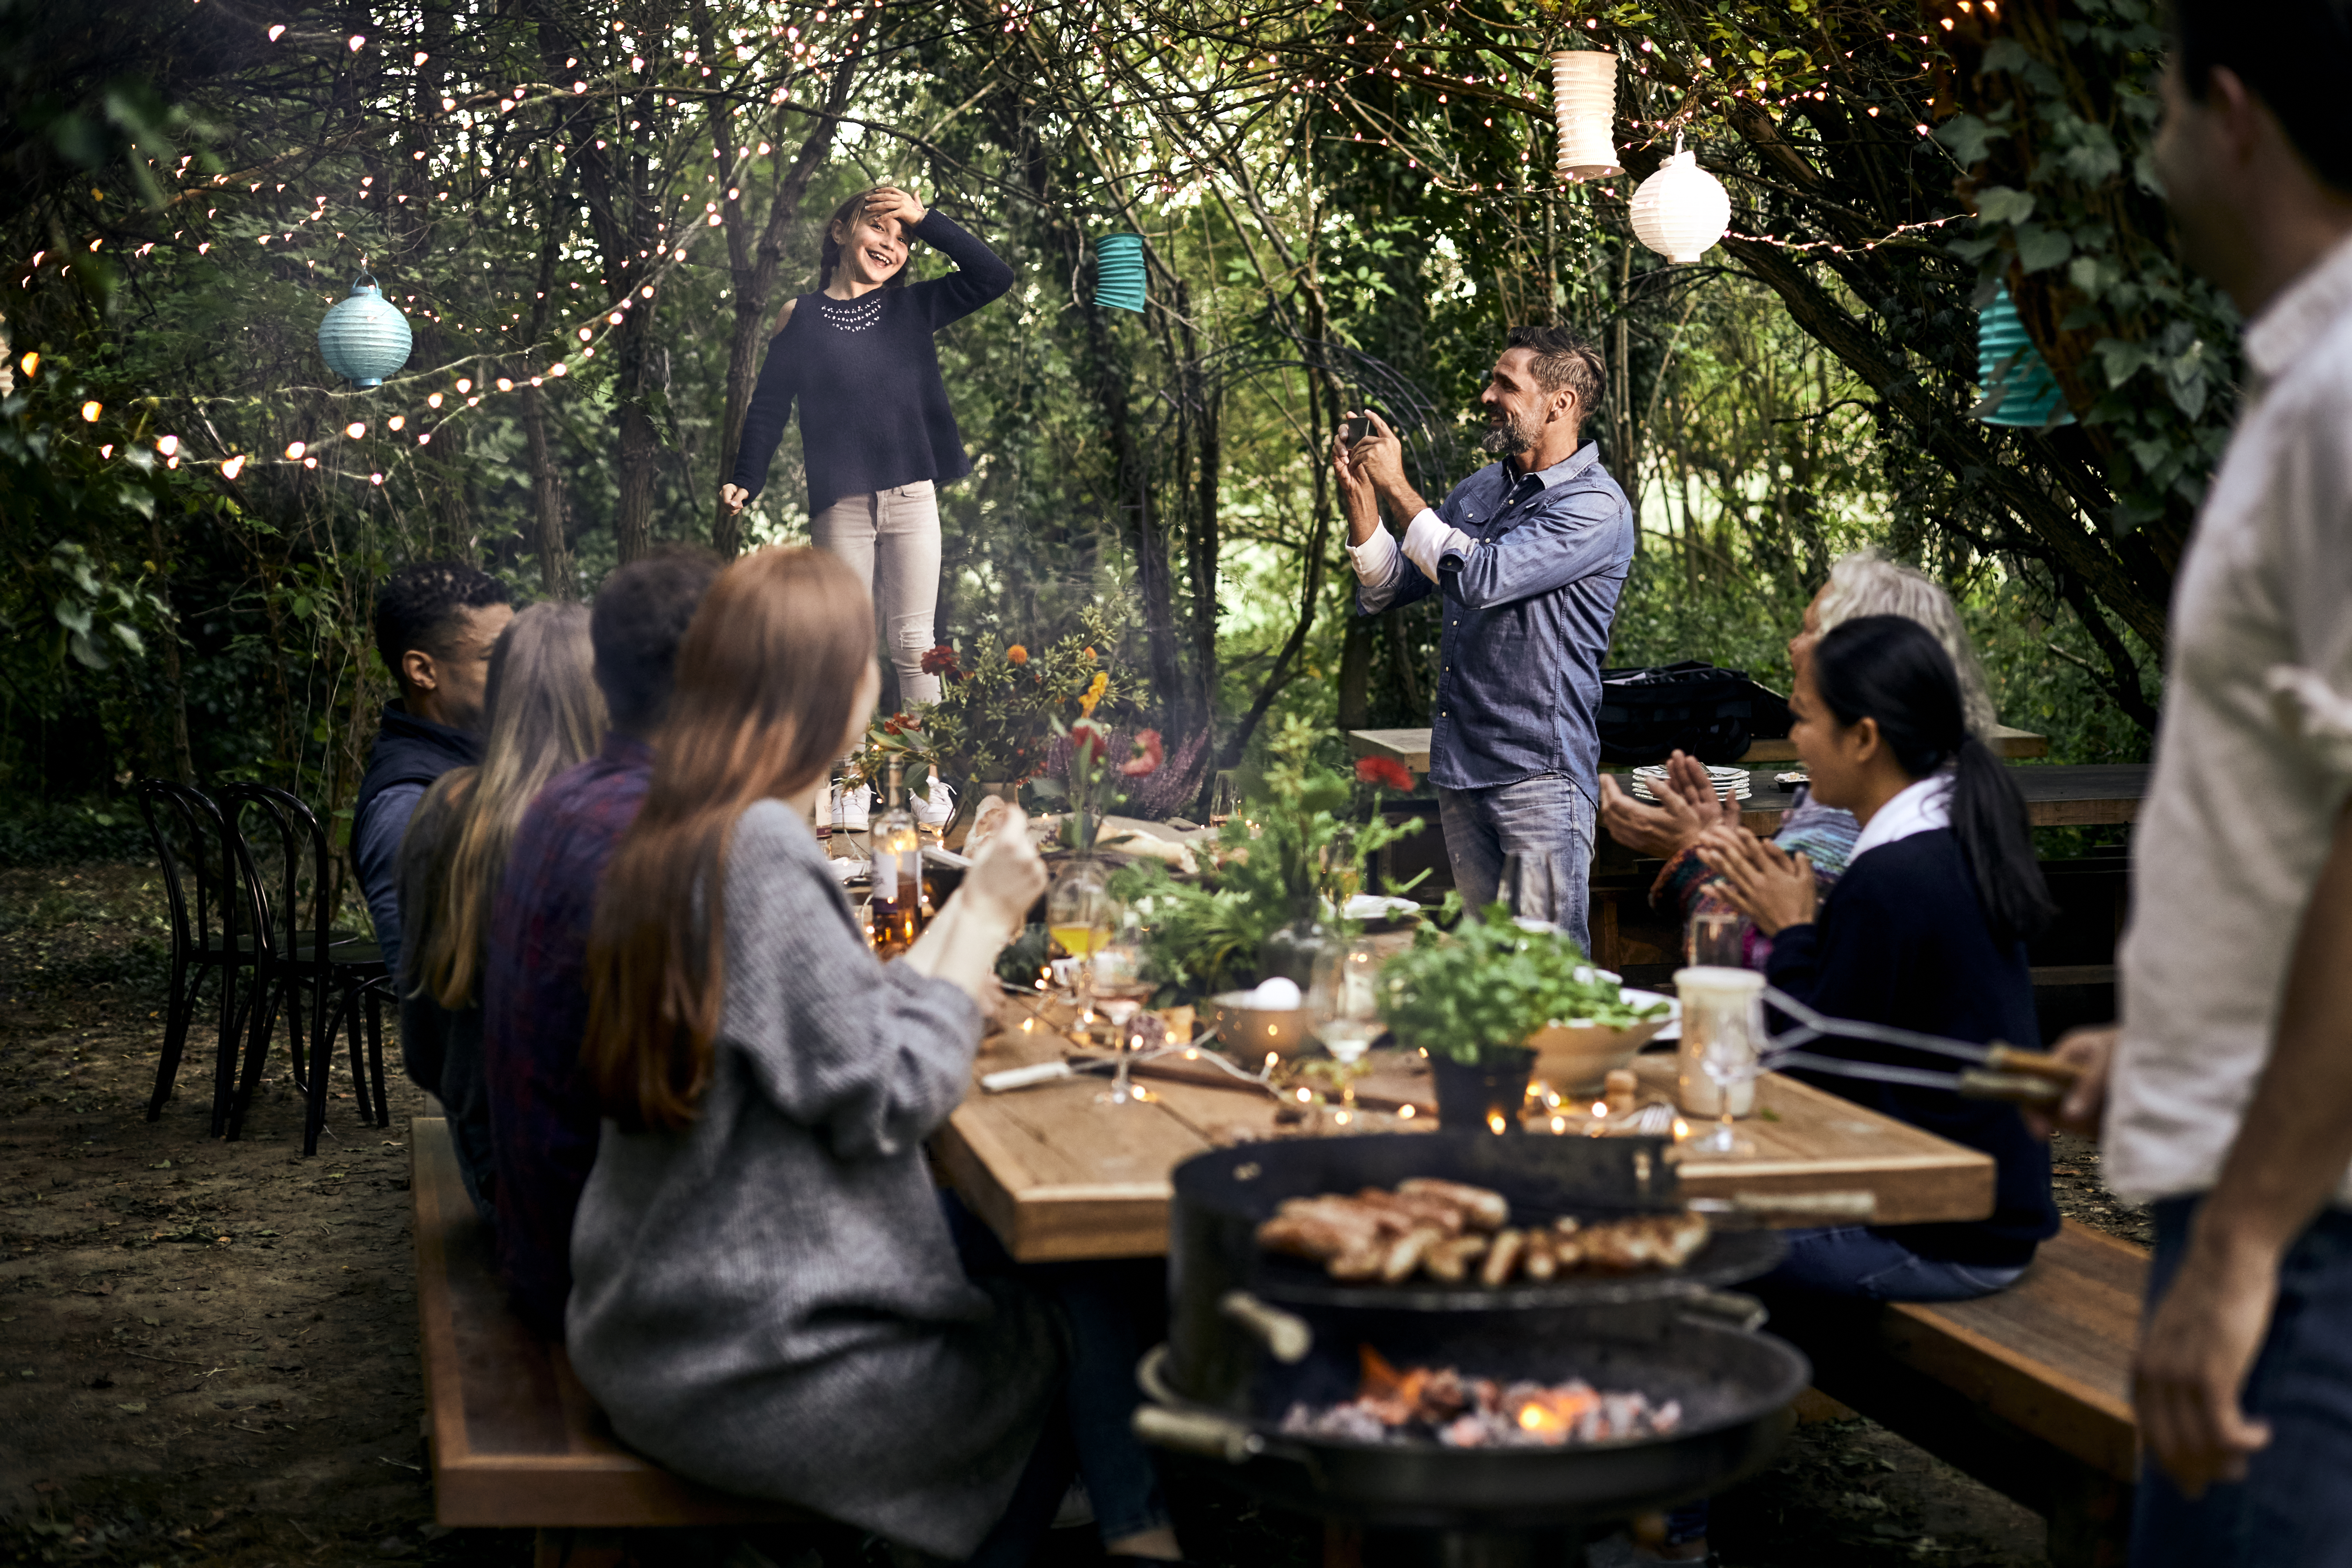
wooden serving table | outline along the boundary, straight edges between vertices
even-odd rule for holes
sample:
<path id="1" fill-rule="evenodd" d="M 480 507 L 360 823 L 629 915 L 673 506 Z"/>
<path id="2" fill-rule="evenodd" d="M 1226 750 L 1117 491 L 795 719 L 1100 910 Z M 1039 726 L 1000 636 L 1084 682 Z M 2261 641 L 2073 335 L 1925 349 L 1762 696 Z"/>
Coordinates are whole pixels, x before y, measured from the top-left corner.
<path id="1" fill-rule="evenodd" d="M 1264 1090 L 1188 1080 L 1215 1069 L 1163 1058 L 1185 1080 L 1140 1076 L 1150 1099 L 1121 1107 L 1098 1103 L 1108 1075 L 1093 1074 L 994 1095 L 975 1088 L 930 1145 L 935 1168 L 1023 1262 L 1165 1255 L 1173 1167 L 1196 1154 L 1244 1139 L 1275 1136 L 1280 1102 Z M 1681 1163 L 1683 1191 L 1692 1196 L 1867 1191 L 1876 1195 L 1879 1224 L 1982 1219 L 1993 1209 L 1994 1165 L 1990 1158 L 1781 1075 L 1768 1074 L 1757 1084 L 1759 1112 L 1738 1124 L 1759 1152 L 1738 1160 L 1689 1158 Z M 1008 995 L 975 1066 L 981 1074 L 1074 1054 L 1076 1047 L 1050 1019 L 1066 1009 Z M 1425 1066 L 1402 1053 L 1381 1053 L 1358 1088 L 1366 1107 L 1412 1106 L 1412 1121 L 1379 1120 L 1397 1129 L 1436 1126 L 1434 1098 Z M 1655 1054 L 1634 1061 L 1644 1101 L 1673 1096 L 1674 1058 Z"/>
<path id="2" fill-rule="evenodd" d="M 1382 756 L 1402 763 L 1412 773 L 1429 773 L 1432 731 L 1428 727 L 1349 731 L 1348 737 L 1351 756 Z M 2007 760 L 2037 760 L 2049 755 L 2049 742 L 2045 735 L 1996 724 L 1991 743 L 1996 753 Z M 1793 742 L 1786 739 L 1759 739 L 1752 742 L 1738 761 L 1751 763 L 1794 762 L 1797 755 Z"/>

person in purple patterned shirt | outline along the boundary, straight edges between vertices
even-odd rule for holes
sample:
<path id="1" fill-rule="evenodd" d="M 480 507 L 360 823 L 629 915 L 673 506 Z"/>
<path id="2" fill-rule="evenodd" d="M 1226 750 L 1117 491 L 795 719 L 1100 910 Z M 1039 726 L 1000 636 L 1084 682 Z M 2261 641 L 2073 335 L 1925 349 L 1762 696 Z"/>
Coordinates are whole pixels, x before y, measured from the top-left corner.
<path id="1" fill-rule="evenodd" d="M 596 1101 L 576 1070 L 589 1008 L 584 963 L 599 881 L 618 839 L 635 819 L 647 788 L 655 755 L 648 741 L 667 709 L 677 643 L 723 563 L 707 550 L 674 545 L 614 573 L 595 599 L 590 626 L 596 679 L 610 710 L 611 729 L 600 754 L 549 781 L 518 827 L 494 906 L 482 992 L 485 1063 L 499 1221 L 497 1232 L 499 1264 L 518 1310 L 539 1331 L 560 1341 L 570 1283 L 569 1246 L 573 1215 L 595 1157 L 601 1119 Z"/>

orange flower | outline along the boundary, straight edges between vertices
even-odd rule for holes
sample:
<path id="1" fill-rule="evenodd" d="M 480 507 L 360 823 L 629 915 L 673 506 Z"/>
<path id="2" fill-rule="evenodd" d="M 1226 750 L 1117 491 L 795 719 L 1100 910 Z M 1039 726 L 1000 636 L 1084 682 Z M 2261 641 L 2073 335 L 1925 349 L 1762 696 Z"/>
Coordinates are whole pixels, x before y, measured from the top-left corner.
<path id="1" fill-rule="evenodd" d="M 1089 645 L 1081 648 L 1081 658 L 1087 662 L 1094 662 L 1097 657 L 1096 649 Z"/>
<path id="2" fill-rule="evenodd" d="M 1024 645 L 1015 644 L 1011 646 L 1005 650 L 1008 662 L 1016 667 L 1025 665 L 1029 658 L 1028 651 Z"/>
<path id="3" fill-rule="evenodd" d="M 1097 670 L 1087 689 L 1078 699 L 1083 715 L 1091 717 L 1108 687 L 1108 672 Z"/>

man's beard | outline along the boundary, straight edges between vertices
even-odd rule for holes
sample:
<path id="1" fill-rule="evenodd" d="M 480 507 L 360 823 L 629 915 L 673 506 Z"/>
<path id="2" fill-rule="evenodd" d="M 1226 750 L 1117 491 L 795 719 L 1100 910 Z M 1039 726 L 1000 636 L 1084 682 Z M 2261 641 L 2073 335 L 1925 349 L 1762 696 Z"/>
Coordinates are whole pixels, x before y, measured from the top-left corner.
<path id="1" fill-rule="evenodd" d="M 1481 450 L 1489 455 L 1500 457 L 1513 457 L 1528 451 L 1535 445 L 1535 433 L 1506 412 L 1500 415 L 1499 421 L 1491 425 L 1479 442 Z"/>

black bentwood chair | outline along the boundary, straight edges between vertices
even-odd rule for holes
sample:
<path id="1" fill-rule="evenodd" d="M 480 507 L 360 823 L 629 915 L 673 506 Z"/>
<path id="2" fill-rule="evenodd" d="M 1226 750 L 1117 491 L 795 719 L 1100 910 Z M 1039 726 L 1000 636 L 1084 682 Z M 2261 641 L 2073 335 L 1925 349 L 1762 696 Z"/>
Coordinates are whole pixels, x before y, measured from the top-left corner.
<path id="1" fill-rule="evenodd" d="M 215 1114 L 235 1060 L 235 1043 L 243 1014 L 238 999 L 238 970 L 257 969 L 260 961 L 238 871 L 233 834 L 217 805 L 197 789 L 150 777 L 138 784 L 139 805 L 155 847 L 167 895 L 172 933 L 172 953 L 163 1047 L 146 1119 L 156 1121 L 172 1095 L 204 980 L 216 972 L 219 976 Z"/>
<path id="2" fill-rule="evenodd" d="M 362 1121 L 390 1126 L 382 1056 L 381 1000 L 391 992 L 380 945 L 331 924 L 328 892 L 334 883 L 328 836 L 311 810 L 297 796 L 272 786 L 239 784 L 220 792 L 236 850 L 238 868 L 262 952 L 241 1079 L 216 1110 L 215 1132 L 236 1140 L 257 1089 L 280 1010 L 287 1015 L 291 1076 L 306 1100 L 303 1152 L 314 1155 L 325 1119 L 329 1072 L 335 1038 L 348 1027 L 354 1101 Z M 363 1061 L 359 1026 L 363 998 L 370 1058 Z M 307 1010 L 310 1030 L 306 1060 L 304 1022 Z"/>

